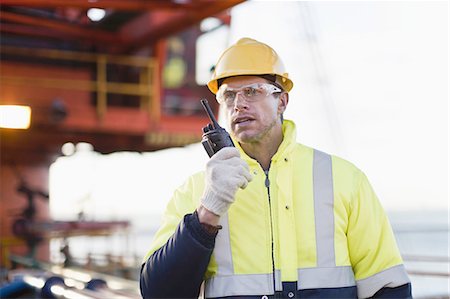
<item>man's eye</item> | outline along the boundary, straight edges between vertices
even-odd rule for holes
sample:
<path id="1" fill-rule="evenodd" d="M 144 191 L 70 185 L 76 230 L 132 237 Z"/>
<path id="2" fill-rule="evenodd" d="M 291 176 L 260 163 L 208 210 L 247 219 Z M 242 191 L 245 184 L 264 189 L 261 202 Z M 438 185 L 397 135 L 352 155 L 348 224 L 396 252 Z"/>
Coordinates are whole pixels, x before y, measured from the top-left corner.
<path id="1" fill-rule="evenodd" d="M 249 88 L 245 88 L 243 91 L 245 95 L 245 96 L 249 97 L 256 96 L 258 93 L 256 89 L 255 88 L 247 87 Z"/>
<path id="2" fill-rule="evenodd" d="M 224 94 L 224 99 L 227 100 L 233 100 L 235 97 L 236 93 L 232 91 L 225 91 Z"/>

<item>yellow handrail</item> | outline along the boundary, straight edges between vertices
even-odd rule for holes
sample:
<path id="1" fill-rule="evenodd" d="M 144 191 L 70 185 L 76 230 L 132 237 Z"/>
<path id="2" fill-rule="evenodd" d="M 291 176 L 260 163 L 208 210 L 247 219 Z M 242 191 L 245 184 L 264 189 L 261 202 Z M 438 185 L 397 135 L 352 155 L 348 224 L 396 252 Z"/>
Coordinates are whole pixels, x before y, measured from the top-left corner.
<path id="1" fill-rule="evenodd" d="M 99 54 L 83 52 L 66 51 L 51 49 L 36 49 L 8 46 L 1 46 L 0 51 L 1 55 L 21 56 L 54 60 L 60 60 L 84 62 L 96 64 L 96 80 L 78 80 L 54 78 L 38 78 L 26 76 L 10 76 L 1 74 L 0 79 L 3 84 L 11 84 L 23 86 L 38 86 L 49 88 L 72 90 L 79 90 L 96 92 L 97 96 L 97 115 L 102 120 L 107 110 L 107 94 L 113 93 L 118 94 L 141 96 L 141 109 L 147 109 L 152 122 L 158 123 L 160 119 L 160 103 L 158 63 L 156 59 L 152 57 Z M 116 64 L 140 68 L 140 78 L 138 83 L 120 82 L 108 82 L 107 73 L 107 66 L 111 64 Z"/>

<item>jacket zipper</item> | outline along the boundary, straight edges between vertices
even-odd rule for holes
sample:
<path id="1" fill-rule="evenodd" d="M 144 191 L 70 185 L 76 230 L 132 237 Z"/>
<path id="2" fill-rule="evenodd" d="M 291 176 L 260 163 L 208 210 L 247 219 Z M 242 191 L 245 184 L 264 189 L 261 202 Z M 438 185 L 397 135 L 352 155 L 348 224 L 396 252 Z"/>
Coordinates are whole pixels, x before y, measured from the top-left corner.
<path id="1" fill-rule="evenodd" d="M 264 170 L 266 177 L 265 181 L 265 185 L 267 189 L 269 205 L 270 222 L 271 238 L 271 249 L 272 265 L 273 277 L 273 281 L 274 295 L 276 292 L 275 269 L 274 250 L 274 242 L 273 223 L 273 219 L 271 207 L 270 187 L 269 172 L 269 170 Z"/>

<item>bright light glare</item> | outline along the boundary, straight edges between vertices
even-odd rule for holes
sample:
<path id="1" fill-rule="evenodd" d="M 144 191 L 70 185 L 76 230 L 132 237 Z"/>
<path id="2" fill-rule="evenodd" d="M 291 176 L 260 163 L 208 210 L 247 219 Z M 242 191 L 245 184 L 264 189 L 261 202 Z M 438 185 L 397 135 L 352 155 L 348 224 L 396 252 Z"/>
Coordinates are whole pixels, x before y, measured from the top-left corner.
<path id="1" fill-rule="evenodd" d="M 62 153 L 66 156 L 70 156 L 74 154 L 76 149 L 74 144 L 71 142 L 66 142 L 61 148 Z"/>
<path id="2" fill-rule="evenodd" d="M 68 269 L 62 269 L 62 271 L 60 271 L 61 274 L 69 278 L 71 278 L 79 281 L 86 282 L 90 281 L 92 278 L 89 274 L 74 270 Z"/>
<path id="3" fill-rule="evenodd" d="M 50 288 L 50 289 L 53 294 L 61 296 L 64 295 L 65 289 L 62 287 L 58 285 L 55 285 Z"/>
<path id="4" fill-rule="evenodd" d="M 41 278 L 37 278 L 32 276 L 25 276 L 23 279 L 26 283 L 36 288 L 41 288 L 45 285 L 45 281 Z"/>
<path id="5" fill-rule="evenodd" d="M 208 17 L 201 21 L 200 26 L 200 28 L 202 32 L 206 32 L 218 27 L 219 26 L 220 26 L 222 22 L 217 18 L 212 17 Z"/>
<path id="6" fill-rule="evenodd" d="M 90 20 L 96 22 L 102 20 L 105 16 L 106 13 L 104 9 L 95 8 L 91 8 L 87 11 L 87 15 Z"/>
<path id="7" fill-rule="evenodd" d="M 90 299 L 91 297 L 86 296 L 78 292 L 74 291 L 70 289 L 65 288 L 59 285 L 55 285 L 50 288 L 50 289 L 53 294 L 58 296 L 62 296 L 69 299 Z"/>
<path id="8" fill-rule="evenodd" d="M 65 277 L 64 282 L 68 287 L 70 287 L 78 289 L 84 289 L 85 286 L 84 283 L 81 282 L 71 278 L 66 278 Z"/>
<path id="9" fill-rule="evenodd" d="M 70 299 L 91 299 L 92 297 L 84 295 L 78 292 L 72 291 L 74 290 L 66 289 L 64 293 L 64 297 Z"/>
<path id="10" fill-rule="evenodd" d="M 11 105 L 0 105 L 0 128 L 23 129 L 28 129 L 30 125 L 31 117 L 31 109 L 29 106 Z"/>

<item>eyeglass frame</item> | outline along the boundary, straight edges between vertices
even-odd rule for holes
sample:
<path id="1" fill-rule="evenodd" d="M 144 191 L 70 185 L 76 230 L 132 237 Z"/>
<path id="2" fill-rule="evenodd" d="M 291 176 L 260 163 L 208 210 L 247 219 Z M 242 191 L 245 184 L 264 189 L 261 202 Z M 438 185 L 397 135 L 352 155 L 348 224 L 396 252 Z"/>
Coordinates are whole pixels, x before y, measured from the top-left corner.
<path id="1" fill-rule="evenodd" d="M 245 88 L 252 88 L 256 90 L 263 88 L 266 92 L 265 97 L 277 93 L 283 93 L 284 91 L 283 89 L 270 83 L 254 83 L 246 85 L 237 88 L 228 88 L 227 83 L 220 86 L 216 94 L 216 99 L 220 105 L 221 104 L 224 103 L 225 105 L 230 106 L 233 104 L 238 94 L 241 93 L 244 97 L 246 101 L 250 102 L 254 102 L 258 101 L 258 96 L 255 96 L 254 99 L 250 98 L 243 94 Z M 227 103 L 227 100 L 221 99 L 221 95 L 222 95 L 227 91 L 231 91 L 234 92 L 233 103 Z M 220 91 L 225 87 L 225 91 Z"/>

